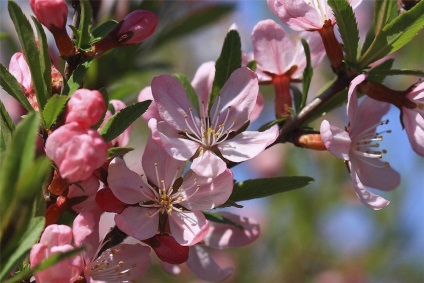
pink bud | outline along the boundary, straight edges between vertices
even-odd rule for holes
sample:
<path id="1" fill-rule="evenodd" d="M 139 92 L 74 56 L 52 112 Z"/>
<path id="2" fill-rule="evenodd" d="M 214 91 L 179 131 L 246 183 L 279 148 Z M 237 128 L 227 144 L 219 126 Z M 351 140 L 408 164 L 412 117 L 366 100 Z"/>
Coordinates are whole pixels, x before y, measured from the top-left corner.
<path id="1" fill-rule="evenodd" d="M 64 30 L 67 18 L 68 10 L 67 4 L 66 4 L 65 0 L 30 0 L 30 5 L 35 15 L 40 22 L 50 30 Z"/>
<path id="2" fill-rule="evenodd" d="M 101 167 L 106 160 L 108 147 L 106 143 L 97 131 L 85 127 L 73 121 L 72 123 L 66 124 L 60 127 L 49 136 L 46 142 L 46 153 L 49 158 L 53 160 L 59 170 L 60 175 L 71 183 L 87 179 L 97 168 Z"/>
<path id="3" fill-rule="evenodd" d="M 9 65 L 9 71 L 26 90 L 28 90 L 32 88 L 32 79 L 29 67 L 22 52 L 16 52 L 11 58 Z"/>
<path id="4" fill-rule="evenodd" d="M 95 90 L 92 91 L 87 89 L 79 89 L 73 94 L 68 103 L 67 108 L 66 120 L 65 123 L 78 122 L 82 127 L 88 128 L 96 124 L 102 117 L 106 110 L 106 106 L 103 97 L 99 91 Z"/>
<path id="5" fill-rule="evenodd" d="M 152 35 L 155 30 L 158 23 L 158 19 L 156 15 L 150 11 L 144 10 L 135 10 L 126 16 L 121 23 L 117 34 L 119 45 L 130 45 L 137 44 L 145 40 Z"/>

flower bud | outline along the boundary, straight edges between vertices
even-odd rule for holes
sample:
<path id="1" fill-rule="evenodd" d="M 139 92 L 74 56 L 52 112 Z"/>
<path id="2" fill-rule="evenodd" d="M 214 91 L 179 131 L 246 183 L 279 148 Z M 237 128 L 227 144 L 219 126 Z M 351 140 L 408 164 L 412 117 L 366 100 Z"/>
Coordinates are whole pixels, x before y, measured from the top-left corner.
<path id="1" fill-rule="evenodd" d="M 91 176 L 94 171 L 101 166 L 106 161 L 108 148 L 106 143 L 97 131 L 83 127 L 79 123 L 74 122 L 67 124 L 60 127 L 49 136 L 46 142 L 46 154 L 56 165 L 59 170 L 60 175 L 71 183 L 84 180 Z"/>
<path id="2" fill-rule="evenodd" d="M 30 5 L 35 15 L 39 21 L 51 31 L 56 29 L 57 30 L 61 30 L 65 29 L 66 21 L 67 20 L 68 8 L 65 0 L 30 0 Z"/>
<path id="3" fill-rule="evenodd" d="M 99 91 L 96 90 L 80 89 L 73 94 L 68 103 L 67 108 L 66 120 L 65 123 L 77 122 L 78 123 L 85 128 L 89 128 L 99 122 L 106 110 L 106 106 L 103 97 Z"/>
<path id="4" fill-rule="evenodd" d="M 121 24 L 117 33 L 119 45 L 132 45 L 137 44 L 145 40 L 152 35 L 156 28 L 158 21 L 157 16 L 153 13 L 149 11 L 143 10 L 136 10 L 127 15 L 123 20 Z"/>

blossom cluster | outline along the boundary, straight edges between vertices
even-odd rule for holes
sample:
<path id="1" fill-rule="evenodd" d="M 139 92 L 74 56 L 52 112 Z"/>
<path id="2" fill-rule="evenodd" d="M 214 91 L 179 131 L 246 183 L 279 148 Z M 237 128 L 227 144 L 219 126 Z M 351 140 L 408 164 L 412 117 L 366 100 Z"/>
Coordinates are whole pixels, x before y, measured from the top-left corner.
<path id="1" fill-rule="evenodd" d="M 345 59 L 346 54 L 334 32 L 334 27 L 337 23 L 331 7 L 325 1 L 287 0 L 267 0 L 268 8 L 282 23 L 269 19 L 258 22 L 251 32 L 252 53 L 240 51 L 237 67 L 226 65 L 224 69 L 231 69 L 224 79 L 218 62 L 204 62 L 198 69 L 191 82 L 177 75 L 162 74 L 152 78 L 151 84 L 140 91 L 137 103 L 128 106 L 121 100 L 109 100 L 106 91 L 85 88 L 82 83 L 73 89 L 71 76 L 79 66 L 97 59 L 110 50 L 141 43 L 153 35 L 160 20 L 154 13 L 146 10 L 133 11 L 107 31 L 102 38 L 88 41 L 91 45 L 83 48 L 70 37 L 66 28 L 69 7 L 64 0 L 47 1 L 30 0 L 31 7 L 37 19 L 53 34 L 60 57 L 68 62 L 64 76 L 51 65 L 51 99 L 63 100 L 63 108 L 50 125 L 45 120 L 39 128 L 44 141 L 41 152 L 51 160 L 51 176 L 44 189 L 46 226 L 38 242 L 32 246 L 29 257 L 30 268 L 36 268 L 51 256 L 68 253 L 68 257 L 34 274 L 36 282 L 133 282 L 142 277 L 152 264 L 152 257 L 157 257 L 168 272 L 175 274 L 181 272 L 180 265 L 185 264 L 199 278 L 210 281 L 222 281 L 231 274 L 232 268 L 219 266 L 210 250 L 245 246 L 257 240 L 260 230 L 258 220 L 215 209 L 238 205 L 233 201 L 237 184 L 232 167 L 251 159 L 275 144 L 289 142 L 301 147 L 328 151 L 345 162 L 355 192 L 361 202 L 371 209 L 378 210 L 388 205 L 389 201 L 374 193 L 372 189 L 387 191 L 395 189 L 401 182 L 400 176 L 384 158 L 386 151 L 380 148 L 384 137 L 390 138 L 390 130 L 380 130 L 389 124 L 384 118 L 392 104 L 400 110 L 400 122 L 405 129 L 413 150 L 424 157 L 424 83 L 420 82 L 403 91 L 392 90 L 372 78 L 365 68 L 352 68 Z M 46 116 L 49 105 L 41 101 L 34 76 L 24 53 L 19 52 L 12 56 L 8 70 L 15 80 L 34 111 Z M 337 78 L 335 90 L 308 102 L 306 93 L 295 92 L 298 83 L 305 83 L 308 73 L 327 57 Z M 349 122 L 345 128 L 339 128 L 326 118 L 322 121 L 319 130 L 312 130 L 303 123 L 315 112 L 319 112 L 330 95 L 334 96 L 347 89 L 346 111 Z M 141 171 L 133 170 L 124 154 L 130 150 L 131 123 L 141 115 L 150 132 L 141 159 Z M 275 93 L 273 106 L 276 119 L 259 130 L 250 130 L 250 123 L 258 118 L 264 106 L 264 100 L 259 85 L 271 84 Z M 101 232 L 100 223 L 104 213 L 113 213 L 113 230 Z M 72 225 L 59 224 L 61 216 L 66 213 L 73 214 Z M 230 27 L 228 37 L 238 38 L 237 26 Z M 282 25 L 299 32 L 294 40 Z M 362 1 L 345 1 L 353 11 Z M 136 110 L 137 118 L 127 118 Z M 78 30 L 79 41 L 84 33 Z"/>

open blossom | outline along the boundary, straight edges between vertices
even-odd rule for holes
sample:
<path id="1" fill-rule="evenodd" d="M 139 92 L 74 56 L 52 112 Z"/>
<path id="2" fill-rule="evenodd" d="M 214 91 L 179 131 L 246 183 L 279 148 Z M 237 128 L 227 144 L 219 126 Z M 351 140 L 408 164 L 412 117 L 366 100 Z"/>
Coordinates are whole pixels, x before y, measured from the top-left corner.
<path id="1" fill-rule="evenodd" d="M 108 147 L 105 142 L 98 132 L 94 130 L 85 128 L 75 121 L 64 125 L 55 130 L 48 138 L 46 142 L 46 154 L 58 167 L 61 177 L 71 183 L 84 180 L 91 176 L 95 169 L 101 167 L 106 160 Z"/>
<path id="2" fill-rule="evenodd" d="M 208 231 L 209 225 L 201 210 L 211 209 L 224 203 L 229 197 L 232 191 L 233 179 L 231 171 L 227 169 L 220 175 L 212 179 L 199 176 L 190 171 L 181 177 L 186 162 L 174 159 L 149 138 L 142 160 L 142 164 L 144 172 L 141 176 L 127 168 L 123 160 L 115 158 L 109 166 L 108 185 L 118 199 L 129 205 L 122 213 L 116 215 L 115 221 L 119 229 L 131 236 L 140 240 L 144 240 L 152 237 L 158 233 L 170 233 L 180 245 L 187 246 L 195 244 L 203 239 Z"/>
<path id="3" fill-rule="evenodd" d="M 50 256 L 56 254 L 71 251 L 75 248 L 72 244 L 72 229 L 65 225 L 55 225 L 57 224 L 47 226 L 42 235 L 39 243 L 33 245 L 30 254 L 30 264 L 32 268 L 39 264 Z M 62 260 L 53 266 L 39 272 L 35 273 L 34 277 L 35 277 L 37 283 L 51 283 L 72 282 L 76 281 L 83 267 L 81 256 L 77 255 Z"/>
<path id="4" fill-rule="evenodd" d="M 226 161 L 241 162 L 252 158 L 260 153 L 277 138 L 279 129 L 275 126 L 263 132 L 249 131 L 243 131 L 243 128 L 249 121 L 256 103 L 258 94 L 258 83 L 256 74 L 245 66 L 233 72 L 209 109 L 209 99 L 210 91 L 201 91 L 197 93 L 198 105 L 193 106 L 189 99 L 181 83 L 175 78 L 169 75 L 164 75 L 154 78 L 152 82 L 152 93 L 162 120 L 150 119 L 149 124 L 153 139 L 171 155 L 181 161 L 192 160 L 191 169 L 198 175 L 209 177 L 217 176 L 226 170 Z"/>
<path id="5" fill-rule="evenodd" d="M 320 30 L 326 21 L 329 21 L 333 26 L 336 22 L 331 7 L 328 5 L 326 0 L 267 0 L 267 3 L 271 11 L 278 16 L 283 23 L 292 29 L 297 31 L 308 30 Z M 354 9 L 359 5 L 362 0 L 348 0 Z"/>
<path id="6" fill-rule="evenodd" d="M 322 122 L 320 130 L 324 144 L 333 155 L 346 161 L 348 166 L 355 191 L 358 196 L 364 204 L 373 209 L 378 210 L 389 204 L 389 201 L 369 191 L 369 187 L 385 191 L 394 189 L 400 184 L 400 176 L 395 170 L 390 167 L 389 163 L 381 161 L 382 156 L 387 151 L 379 149 L 379 142 L 383 139 L 382 135 L 384 132 L 376 132 L 376 127 L 388 123 L 381 121 L 382 116 L 386 114 L 391 104 L 379 102 L 368 97 L 367 96 L 358 108 L 357 102 L 356 87 L 360 83 L 365 79 L 365 75 L 359 75 L 350 83 L 347 113 L 350 122 L 346 130 L 341 129 L 331 125 L 326 119 Z"/>
<path id="7" fill-rule="evenodd" d="M 99 91 L 95 90 L 82 89 L 78 89 L 71 97 L 68 102 L 67 106 L 67 110 L 65 123 L 78 122 L 82 126 L 88 128 L 98 123 L 101 118 L 106 110 L 106 106 L 102 95 Z"/>
<path id="8" fill-rule="evenodd" d="M 412 149 L 419 155 L 424 156 L 424 82 L 421 82 L 406 95 L 406 98 L 415 103 L 416 107 L 415 108 L 401 107 L 402 114 L 402 118 L 403 124 L 407 133 Z"/>

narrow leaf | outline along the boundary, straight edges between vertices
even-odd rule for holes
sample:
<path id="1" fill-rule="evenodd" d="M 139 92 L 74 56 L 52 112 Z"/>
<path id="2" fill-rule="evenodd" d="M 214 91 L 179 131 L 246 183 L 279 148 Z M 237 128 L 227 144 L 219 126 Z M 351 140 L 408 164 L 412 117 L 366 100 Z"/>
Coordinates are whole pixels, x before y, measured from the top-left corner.
<path id="1" fill-rule="evenodd" d="M 113 159 L 113 158 L 122 156 L 131 151 L 135 149 L 131 147 L 113 147 L 108 149 L 108 155 L 107 159 Z"/>
<path id="2" fill-rule="evenodd" d="M 274 120 L 271 121 L 266 123 L 259 128 L 258 131 L 262 132 L 270 128 L 275 125 L 280 123 L 284 121 L 289 117 L 287 116 Z"/>
<path id="3" fill-rule="evenodd" d="M 111 141 L 118 136 L 123 132 L 137 119 L 146 111 L 152 100 L 146 100 L 148 101 L 139 102 L 129 106 L 115 113 L 106 123 L 99 131 L 99 132 L 105 140 L 107 142 Z"/>
<path id="4" fill-rule="evenodd" d="M 92 34 L 92 38 L 90 42 L 91 43 L 93 43 L 103 38 L 104 37 L 118 25 L 118 22 L 114 20 L 109 20 L 94 28 L 91 33 Z"/>
<path id="5" fill-rule="evenodd" d="M 328 5 L 332 8 L 338 27 L 343 43 L 343 48 L 345 52 L 345 60 L 352 63 L 355 63 L 357 59 L 357 54 L 359 39 L 359 33 L 355 16 L 352 7 L 347 0 L 329 0 Z"/>
<path id="6" fill-rule="evenodd" d="M 373 42 L 375 38 L 375 34 L 374 29 L 372 26 L 367 33 L 365 40 L 361 49 L 361 53 L 360 56 L 362 56 L 368 49 Z"/>
<path id="7" fill-rule="evenodd" d="M 424 1 L 421 1 L 410 10 L 402 14 L 386 25 L 376 37 L 371 45 L 359 60 L 359 64 L 363 68 L 367 67 L 371 63 L 376 61 L 396 51 L 412 40 L 424 26 Z"/>
<path id="8" fill-rule="evenodd" d="M 47 41 L 46 35 L 42 26 L 40 22 L 34 17 L 32 17 L 32 19 L 34 23 L 36 28 L 39 46 L 40 64 L 40 68 L 42 72 L 43 81 L 47 83 L 45 85 L 47 93 L 47 97 L 50 97 L 51 93 L 51 86 L 52 88 L 51 81 L 52 81 L 51 74 L 51 60 L 49 51 Z"/>
<path id="9" fill-rule="evenodd" d="M 92 9 L 89 0 L 80 0 L 81 14 L 81 18 L 79 26 L 79 33 L 78 48 L 85 49 L 91 48 L 90 47 L 89 43 L 90 41 L 90 31 L 92 23 Z"/>
<path id="10" fill-rule="evenodd" d="M 296 189 L 301 188 L 311 183 L 314 180 L 310 177 L 297 176 L 293 177 L 282 177 L 263 179 L 258 179 L 248 180 L 236 183 L 234 187 L 233 191 L 229 199 L 235 202 L 242 201 L 259 198 L 270 196 L 275 194 L 285 192 Z"/>
<path id="11" fill-rule="evenodd" d="M 299 109 L 296 110 L 300 111 L 303 108 L 305 107 L 308 95 L 309 89 L 313 74 L 313 69 L 311 65 L 311 57 L 309 45 L 305 39 L 302 39 L 301 42 L 304 48 L 305 55 L 307 63 L 303 73 L 302 88 L 302 98 Z"/>
<path id="12" fill-rule="evenodd" d="M 14 130 L 15 126 L 4 105 L 2 101 L 0 99 L 0 152 L 0 161 L 1 159 L 2 153 L 3 153 L 10 141 Z"/>
<path id="13" fill-rule="evenodd" d="M 398 8 L 397 1 L 389 0 L 377 0 L 375 1 L 374 10 L 374 28 L 375 34 L 377 34 L 382 30 L 385 25 L 396 17 L 398 13 Z"/>
<path id="14" fill-rule="evenodd" d="M 246 67 L 250 68 L 252 71 L 256 71 L 257 67 L 257 64 L 255 60 L 253 60 L 249 61 L 246 65 Z"/>
<path id="15" fill-rule="evenodd" d="M 199 111 L 199 107 L 198 98 L 197 94 L 191 84 L 186 77 L 182 74 L 177 73 L 177 74 L 172 75 L 180 81 L 186 91 L 186 92 L 191 103 L 198 113 L 200 113 Z"/>
<path id="16" fill-rule="evenodd" d="M 422 70 L 418 70 L 400 69 L 391 69 L 389 70 L 375 70 L 373 73 L 373 75 L 407 75 L 413 76 L 424 77 L 424 71 Z"/>
<path id="17" fill-rule="evenodd" d="M 43 75 L 43 70 L 40 65 L 40 52 L 37 45 L 35 41 L 34 34 L 31 26 L 28 20 L 23 13 L 19 6 L 13 1 L 8 1 L 8 7 L 9 13 L 13 22 L 27 62 L 30 70 L 34 89 L 36 94 L 37 99 L 40 109 L 43 109 L 47 101 L 47 99 L 50 93 L 48 91 L 47 84 L 51 84 L 51 81 L 45 82 Z"/>
<path id="18" fill-rule="evenodd" d="M 394 61 L 394 59 L 388 59 L 379 65 L 375 67 L 368 72 L 368 76 L 367 79 L 375 82 L 379 82 L 379 83 L 383 82 L 386 77 L 386 75 L 385 74 L 381 74 L 380 71 L 386 70 L 390 70 L 392 68 Z"/>
<path id="19" fill-rule="evenodd" d="M 19 84 L 19 83 L 13 75 L 6 69 L 4 65 L 0 64 L 0 84 L 6 92 L 16 99 L 26 110 L 30 111 L 34 110 L 33 109 L 24 93 L 23 92 Z"/>
<path id="20" fill-rule="evenodd" d="M 87 61 L 81 64 L 75 69 L 70 78 L 66 83 L 63 89 L 62 94 L 67 95 L 72 94 L 77 90 L 83 85 L 83 79 L 88 69 L 92 62 L 93 61 Z"/>
<path id="21" fill-rule="evenodd" d="M 215 213 L 203 211 L 203 213 L 205 216 L 207 220 L 218 223 L 231 225 L 243 230 L 243 227 L 239 224 L 217 213 Z"/>
<path id="22" fill-rule="evenodd" d="M 65 108 L 67 102 L 70 97 L 68 96 L 55 94 L 55 95 L 50 98 L 47 103 L 43 111 L 43 115 L 46 129 L 50 129 L 56 122 L 59 117 L 62 113 Z"/>
<path id="23" fill-rule="evenodd" d="M 230 30 L 227 34 L 223 45 L 221 53 L 219 57 L 216 62 L 216 70 L 215 77 L 213 83 L 212 91 L 209 104 L 211 106 L 216 97 L 219 93 L 220 90 L 233 72 L 237 69 L 241 67 L 242 57 L 240 36 L 236 30 Z"/>

